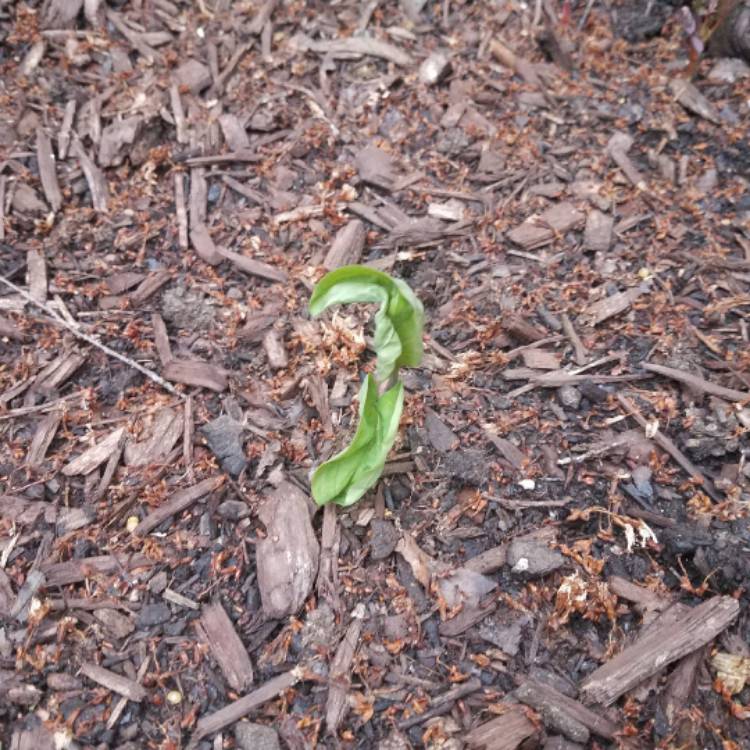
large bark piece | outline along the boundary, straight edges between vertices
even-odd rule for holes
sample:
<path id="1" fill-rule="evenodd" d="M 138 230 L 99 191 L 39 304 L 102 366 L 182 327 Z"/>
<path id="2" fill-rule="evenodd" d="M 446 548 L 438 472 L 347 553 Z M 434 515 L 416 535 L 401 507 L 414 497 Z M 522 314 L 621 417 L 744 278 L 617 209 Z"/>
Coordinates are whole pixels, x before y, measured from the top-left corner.
<path id="1" fill-rule="evenodd" d="M 311 523 L 307 498 L 298 488 L 288 482 L 283 482 L 261 507 L 259 515 L 266 528 L 267 536 L 256 544 L 258 581 L 264 614 L 271 619 L 280 619 L 298 612 L 311 591 L 318 570 L 319 546 Z"/>

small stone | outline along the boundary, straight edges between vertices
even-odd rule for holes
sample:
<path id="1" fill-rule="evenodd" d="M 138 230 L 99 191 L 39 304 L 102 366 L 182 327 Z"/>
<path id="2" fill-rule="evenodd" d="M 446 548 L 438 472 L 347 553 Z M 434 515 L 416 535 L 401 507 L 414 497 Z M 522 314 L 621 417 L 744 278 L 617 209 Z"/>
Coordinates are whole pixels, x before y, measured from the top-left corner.
<path id="1" fill-rule="evenodd" d="M 558 400 L 563 407 L 571 409 L 578 409 L 582 398 L 581 392 L 574 385 L 564 385 L 557 389 Z"/>
<path id="2" fill-rule="evenodd" d="M 217 511 L 220 516 L 228 520 L 237 521 L 250 515 L 250 509 L 245 502 L 237 500 L 226 500 L 219 505 Z"/>
<path id="3" fill-rule="evenodd" d="M 179 690 L 170 690 L 166 695 L 166 701 L 172 705 L 179 705 L 182 701 L 183 697 Z"/>
<path id="4" fill-rule="evenodd" d="M 171 610 L 165 603 L 157 603 L 143 606 L 139 613 L 137 622 L 138 628 L 150 627 L 162 624 L 168 622 L 171 618 Z"/>
<path id="5" fill-rule="evenodd" d="M 248 464 L 243 448 L 243 426 L 228 415 L 223 415 L 200 428 L 210 448 L 220 461 L 223 469 L 232 475 L 237 476 L 245 469 Z"/>
<path id="6" fill-rule="evenodd" d="M 248 722 L 240 722 L 235 725 L 234 729 L 235 739 L 240 750 L 280 750 L 280 745 L 278 736 L 276 731 L 267 726 Z"/>
<path id="7" fill-rule="evenodd" d="M 566 558 L 559 552 L 550 548 L 545 540 L 531 537 L 521 537 L 513 540 L 509 546 L 507 556 L 507 562 L 514 573 L 522 573 L 528 576 L 542 576 L 560 568 L 565 564 Z"/>
<path id="8" fill-rule="evenodd" d="M 427 85 L 431 86 L 436 84 L 443 80 L 451 71 L 451 62 L 447 55 L 441 52 L 433 52 L 421 65 L 419 71 L 419 77 L 421 82 Z"/>
<path id="9" fill-rule="evenodd" d="M 501 613 L 495 617 L 487 618 L 479 627 L 478 634 L 483 639 L 496 646 L 510 656 L 515 656 L 519 650 L 524 628 L 531 624 L 531 618 L 527 615 L 516 616 L 510 613 Z"/>
<path id="10" fill-rule="evenodd" d="M 400 537 L 400 535 L 391 522 L 379 519 L 374 519 L 371 523 L 372 535 L 370 542 L 371 546 L 370 557 L 373 560 L 380 560 L 388 558 L 394 551 Z"/>

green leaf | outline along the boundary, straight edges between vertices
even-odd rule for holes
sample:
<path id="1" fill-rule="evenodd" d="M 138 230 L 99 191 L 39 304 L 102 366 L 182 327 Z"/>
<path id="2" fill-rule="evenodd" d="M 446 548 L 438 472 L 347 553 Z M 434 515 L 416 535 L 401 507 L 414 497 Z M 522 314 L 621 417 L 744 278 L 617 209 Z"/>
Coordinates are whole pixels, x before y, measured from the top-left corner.
<path id="1" fill-rule="evenodd" d="M 385 382 L 394 375 L 401 366 L 417 366 L 421 362 L 423 349 L 422 334 L 424 314 L 422 304 L 407 284 L 402 280 L 393 278 L 387 274 L 365 266 L 349 265 L 328 273 L 315 287 L 310 302 L 310 313 L 315 317 L 331 305 L 364 302 L 380 303 L 380 308 L 375 317 L 375 329 L 374 344 L 377 357 L 376 377 L 379 383 Z"/>
<path id="2" fill-rule="evenodd" d="M 399 383 L 379 396 L 375 379 L 368 373 L 360 392 L 359 416 L 360 421 L 353 439 L 349 446 L 316 469 L 311 480 L 312 493 L 316 503 L 322 505 L 332 502 L 344 506 L 352 505 L 364 495 L 366 491 L 376 484 L 382 473 L 387 456 L 397 436 L 404 398 L 403 384 Z"/>

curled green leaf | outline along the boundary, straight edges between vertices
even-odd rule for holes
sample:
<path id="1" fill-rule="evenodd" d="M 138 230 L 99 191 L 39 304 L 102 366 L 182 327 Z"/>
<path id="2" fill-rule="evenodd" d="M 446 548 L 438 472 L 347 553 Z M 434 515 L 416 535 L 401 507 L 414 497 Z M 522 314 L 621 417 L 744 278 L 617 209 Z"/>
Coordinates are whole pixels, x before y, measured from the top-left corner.
<path id="1" fill-rule="evenodd" d="M 383 470 L 387 456 L 396 438 L 404 401 L 403 385 L 399 383 L 380 395 L 374 378 L 368 373 L 360 391 L 359 422 L 356 432 L 349 446 L 318 467 L 313 474 L 311 484 L 313 497 L 318 506 L 332 502 L 344 506 L 352 505 L 364 495 L 366 491 L 376 484 Z"/>
<path id="2" fill-rule="evenodd" d="M 421 361 L 423 351 L 422 336 L 424 314 L 422 304 L 404 280 L 395 279 L 384 273 L 368 267 L 359 265 L 349 265 L 328 273 L 316 286 L 312 295 L 309 308 L 312 315 L 316 316 L 331 305 L 364 302 L 380 303 L 380 308 L 375 317 L 374 347 L 377 355 L 376 379 L 381 383 L 387 382 L 403 366 L 417 366 Z"/>

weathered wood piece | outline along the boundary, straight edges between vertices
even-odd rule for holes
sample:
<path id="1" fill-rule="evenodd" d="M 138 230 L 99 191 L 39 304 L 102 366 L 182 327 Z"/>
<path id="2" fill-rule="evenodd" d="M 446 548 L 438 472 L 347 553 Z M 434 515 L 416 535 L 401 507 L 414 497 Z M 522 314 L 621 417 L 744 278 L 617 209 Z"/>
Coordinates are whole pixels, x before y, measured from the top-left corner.
<path id="1" fill-rule="evenodd" d="M 588 741 L 590 732 L 607 739 L 613 739 L 619 727 L 607 718 L 549 686 L 530 679 L 516 689 L 515 694 L 520 701 L 532 707 L 540 712 L 547 726 L 564 734 L 571 740 L 584 743 Z"/>
<path id="2" fill-rule="evenodd" d="M 520 246 L 525 250 L 537 249 L 552 242 L 557 235 L 564 233 L 583 224 L 586 215 L 581 212 L 571 203 L 563 202 L 551 207 L 538 216 L 529 217 L 519 226 L 508 233 L 508 238 L 514 243 Z"/>
<path id="3" fill-rule="evenodd" d="M 88 474 L 107 460 L 112 453 L 117 447 L 124 432 L 125 428 L 119 428 L 108 435 L 106 438 L 96 445 L 89 448 L 63 468 L 62 473 L 69 477 L 78 474 Z"/>
<path id="4" fill-rule="evenodd" d="M 712 597 L 693 609 L 677 622 L 655 627 L 633 644 L 587 677 L 581 685 L 581 692 L 589 702 L 608 705 L 629 690 L 663 669 L 667 665 L 707 644 L 727 627 L 738 615 L 740 604 L 730 596 Z"/>
<path id="5" fill-rule="evenodd" d="M 245 691 L 253 682 L 253 668 L 250 658 L 231 621 L 225 610 L 219 602 L 215 602 L 203 607 L 200 621 L 200 627 L 203 640 L 209 645 L 212 654 L 230 686 L 237 691 Z"/>
<path id="6" fill-rule="evenodd" d="M 100 685 L 132 701 L 139 703 L 147 697 L 147 691 L 143 686 L 132 680 L 91 663 L 84 663 L 81 667 L 81 672 L 90 679 Z"/>
<path id="7" fill-rule="evenodd" d="M 507 712 L 477 727 L 467 734 L 465 738 L 469 747 L 478 750 L 514 750 L 527 738 L 536 733 L 537 727 L 526 715 L 524 708 L 518 705 L 509 704 Z"/>
<path id="8" fill-rule="evenodd" d="M 324 260 L 323 265 L 327 270 L 333 270 L 342 266 L 359 263 L 365 244 L 365 229 L 362 221 L 358 219 L 353 219 L 338 231 L 330 248 Z"/>
<path id="9" fill-rule="evenodd" d="M 285 480 L 265 501 L 259 511 L 260 520 L 265 524 L 267 535 L 256 544 L 257 566 L 257 575 L 263 609 L 266 617 L 277 619 L 296 613 L 301 607 L 312 589 L 318 567 L 319 545 L 311 523 L 307 497 L 295 486 Z"/>
<path id="10" fill-rule="evenodd" d="M 176 492 L 163 504 L 152 512 L 136 526 L 133 532 L 135 536 L 142 536 L 148 533 L 159 525 L 169 517 L 185 510 L 206 495 L 215 490 L 223 483 L 225 477 L 218 475 L 206 479 L 191 487 Z"/>
<path id="11" fill-rule="evenodd" d="M 45 575 L 47 587 L 60 586 L 81 582 L 87 578 L 99 575 L 108 575 L 120 571 L 129 571 L 143 567 L 150 567 L 155 563 L 141 553 L 132 555 L 108 555 L 85 558 L 58 563 L 42 564 L 41 569 Z"/>
<path id="12" fill-rule="evenodd" d="M 350 685 L 351 666 L 361 633 L 365 611 L 364 604 L 358 604 L 352 613 L 352 619 L 331 663 L 329 670 L 329 688 L 326 705 L 326 724 L 329 732 L 335 735 L 348 707 L 348 693 Z"/>
<path id="13" fill-rule="evenodd" d="M 195 733 L 187 746 L 188 750 L 194 749 L 202 738 L 238 721 L 251 711 L 276 697 L 280 693 L 292 686 L 302 678 L 301 670 L 294 669 L 274 677 L 252 692 L 219 710 L 200 719 L 197 724 Z"/>

